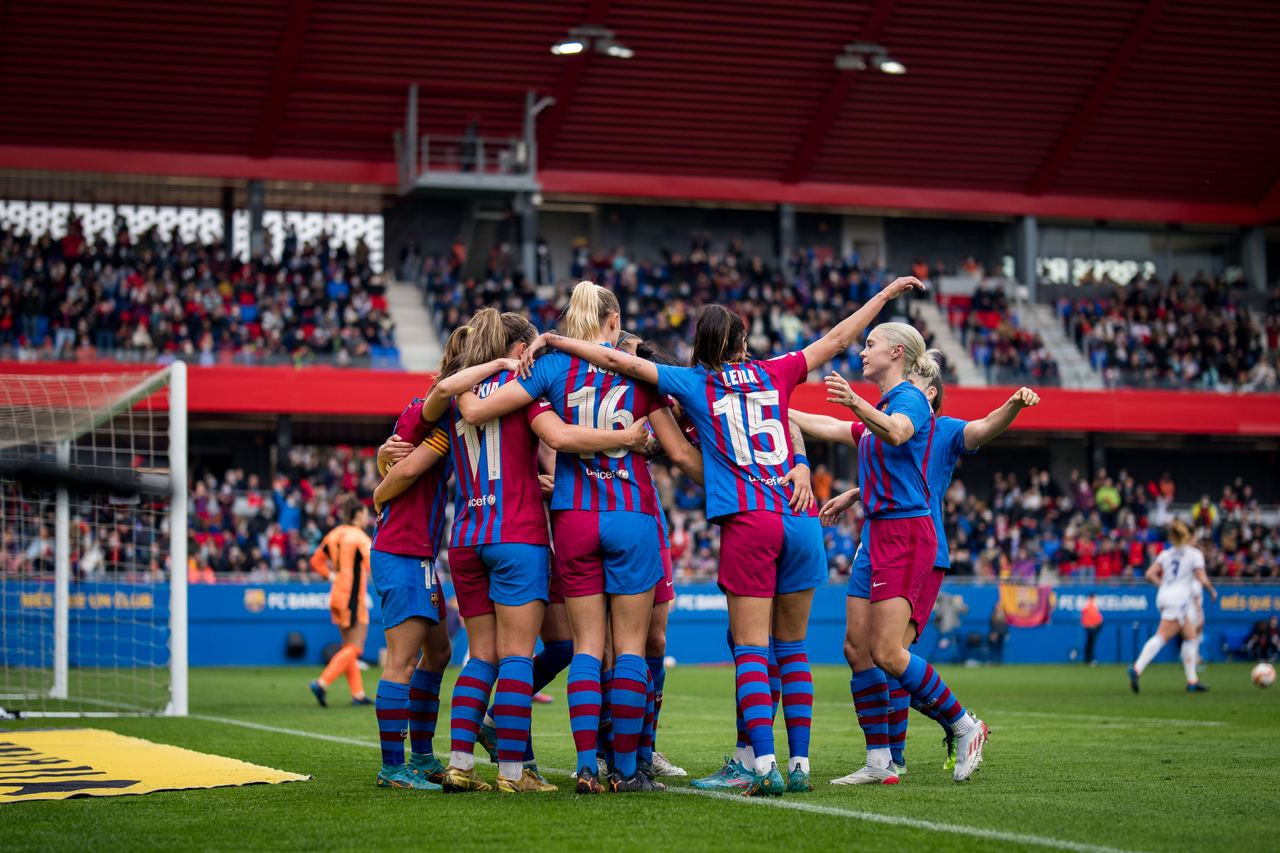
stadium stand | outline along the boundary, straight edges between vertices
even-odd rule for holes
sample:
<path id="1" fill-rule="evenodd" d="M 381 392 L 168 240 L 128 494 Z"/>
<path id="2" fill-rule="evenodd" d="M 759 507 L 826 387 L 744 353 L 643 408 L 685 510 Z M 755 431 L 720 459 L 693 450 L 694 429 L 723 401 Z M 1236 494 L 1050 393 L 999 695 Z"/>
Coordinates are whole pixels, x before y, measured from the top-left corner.
<path id="1" fill-rule="evenodd" d="M 166 236 L 154 227 L 133 236 L 122 218 L 117 221 L 113 240 L 86 235 L 79 219 L 72 219 L 61 239 L 16 230 L 0 229 L 0 357 L 84 360 L 106 357 L 117 360 L 156 362 L 179 358 L 201 365 L 323 362 L 341 366 L 399 367 L 399 356 L 380 278 L 369 265 L 369 248 L 361 239 L 352 247 L 332 244 L 327 235 L 300 245 L 294 230 L 286 230 L 278 262 L 229 258 L 219 241 L 204 245 L 183 240 L 176 227 Z"/>
<path id="2" fill-rule="evenodd" d="M 1020 327 L 1017 312 L 1011 308 L 1008 297 L 1002 287 L 990 281 L 980 279 L 972 294 L 939 296 L 949 321 L 977 364 L 985 373 L 989 382 L 1000 384 L 1034 383 L 1041 386 L 1059 384 L 1058 366 L 1038 333 Z"/>
<path id="3" fill-rule="evenodd" d="M 1199 388 L 1214 390 L 1275 391 L 1280 385 L 1277 378 L 1277 345 L 1280 341 L 1280 291 L 1274 291 L 1264 304 L 1254 309 L 1242 301 L 1240 291 L 1221 279 L 1198 275 L 1186 282 L 1175 274 L 1166 283 L 1154 278 L 1141 278 L 1093 297 L 1058 298 L 1057 307 L 1066 333 L 1072 337 L 1110 387 Z"/>
<path id="4" fill-rule="evenodd" d="M 707 236 L 694 235 L 688 252 L 664 251 L 659 259 L 632 260 L 624 247 L 590 253 L 584 246 L 576 249 L 569 279 L 591 279 L 618 294 L 628 330 L 656 343 L 686 363 L 698 307 L 715 301 L 740 311 L 747 323 L 752 351 L 765 357 L 803 348 L 879 290 L 892 277 L 880 267 L 864 265 L 855 252 L 843 258 L 829 251 L 803 249 L 789 253 L 781 270 L 758 256 L 749 256 L 735 239 L 727 241 L 723 249 L 715 249 Z M 460 252 L 424 260 L 420 271 L 425 297 L 435 312 L 444 337 L 477 310 L 488 305 L 525 313 L 541 329 L 553 328 L 567 301 L 567 288 L 534 284 L 511 276 L 498 255 L 480 279 L 468 279 L 461 274 L 463 260 Z M 824 367 L 855 375 L 861 374 L 861 363 L 855 354 Z M 933 336 L 917 316 L 911 319 L 931 346 Z M 954 370 L 946 365 L 945 374 L 954 380 Z"/>

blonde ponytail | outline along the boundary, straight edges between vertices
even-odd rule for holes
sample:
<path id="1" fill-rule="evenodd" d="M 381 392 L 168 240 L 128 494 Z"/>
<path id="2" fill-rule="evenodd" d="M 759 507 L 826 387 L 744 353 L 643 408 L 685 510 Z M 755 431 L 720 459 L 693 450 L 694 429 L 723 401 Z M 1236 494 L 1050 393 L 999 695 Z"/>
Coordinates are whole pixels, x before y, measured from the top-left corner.
<path id="1" fill-rule="evenodd" d="M 620 305 L 615 295 L 610 291 L 590 281 L 582 280 L 572 290 L 569 302 L 564 314 L 564 326 L 566 335 L 576 339 L 594 341 L 599 338 L 601 327 L 611 313 L 620 313 Z"/>
<path id="2" fill-rule="evenodd" d="M 930 401 L 932 409 L 936 413 L 941 409 L 943 400 L 944 388 L 942 373 L 943 356 L 938 349 L 928 349 L 917 362 L 909 373 L 922 378 L 927 387 L 932 387 L 935 392 L 934 398 Z"/>
<path id="3" fill-rule="evenodd" d="M 1170 541 L 1175 547 L 1185 545 L 1190 541 L 1192 537 L 1190 529 L 1186 522 L 1180 519 L 1175 519 L 1170 525 L 1169 532 Z"/>
<path id="4" fill-rule="evenodd" d="M 467 336 L 463 350 L 462 367 L 471 367 L 496 359 L 506 357 L 513 346 L 520 342 L 531 343 L 536 337 L 536 331 L 527 318 L 513 312 L 499 313 L 495 308 L 484 308 L 477 312 L 468 324 L 472 330 Z"/>

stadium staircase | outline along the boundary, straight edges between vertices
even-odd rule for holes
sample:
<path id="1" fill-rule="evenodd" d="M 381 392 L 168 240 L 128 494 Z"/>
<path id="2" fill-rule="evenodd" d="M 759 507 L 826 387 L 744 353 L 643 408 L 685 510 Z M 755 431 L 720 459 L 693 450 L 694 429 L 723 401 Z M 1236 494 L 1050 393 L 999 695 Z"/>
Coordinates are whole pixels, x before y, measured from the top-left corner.
<path id="1" fill-rule="evenodd" d="M 1104 387 L 1100 374 L 1092 368 L 1082 353 L 1066 335 L 1052 306 L 1018 299 L 1017 309 L 1021 327 L 1040 334 L 1046 348 L 1057 364 L 1062 387 L 1075 389 L 1098 390 Z"/>
<path id="2" fill-rule="evenodd" d="M 932 300 L 919 300 L 911 302 L 911 310 L 917 314 L 934 336 L 934 345 L 955 369 L 958 383 L 963 386 L 984 386 L 988 384 L 984 374 L 978 367 L 967 349 L 956 336 L 946 318 Z"/>
<path id="3" fill-rule="evenodd" d="M 442 352 L 442 347 L 436 325 L 423 300 L 422 292 L 415 284 L 401 281 L 392 281 L 387 288 L 387 302 L 390 315 L 395 324 L 395 332 L 402 365 L 407 371 L 426 372 L 438 370 Z"/>

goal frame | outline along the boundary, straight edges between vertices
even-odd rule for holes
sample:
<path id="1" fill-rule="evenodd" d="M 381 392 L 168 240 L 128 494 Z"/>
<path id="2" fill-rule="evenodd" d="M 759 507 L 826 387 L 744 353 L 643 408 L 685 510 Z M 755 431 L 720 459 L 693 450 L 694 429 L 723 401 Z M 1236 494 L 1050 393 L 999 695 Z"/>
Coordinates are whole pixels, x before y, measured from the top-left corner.
<path id="1" fill-rule="evenodd" d="M 175 361 L 162 370 L 153 373 L 122 396 L 107 414 L 89 426 L 90 430 L 117 413 L 131 407 L 167 386 L 168 394 L 169 532 L 169 646 L 170 698 L 165 708 L 159 712 L 64 710 L 34 710 L 21 712 L 23 717 L 62 717 L 185 716 L 189 713 L 188 692 L 188 424 L 187 364 Z M 71 546 L 70 535 L 70 492 L 63 483 L 55 492 L 54 567 L 53 683 L 47 698 L 74 701 L 69 688 Z M 60 465 L 68 465 L 72 438 L 58 443 L 56 457 Z"/>

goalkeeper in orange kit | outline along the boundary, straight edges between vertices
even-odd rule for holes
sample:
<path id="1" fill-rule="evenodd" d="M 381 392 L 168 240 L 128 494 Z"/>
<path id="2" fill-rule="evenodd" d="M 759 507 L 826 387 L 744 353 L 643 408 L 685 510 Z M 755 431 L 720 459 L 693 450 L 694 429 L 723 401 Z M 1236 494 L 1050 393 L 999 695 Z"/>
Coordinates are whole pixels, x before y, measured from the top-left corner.
<path id="1" fill-rule="evenodd" d="M 369 621 L 367 583 L 369 572 L 371 540 L 365 529 L 368 522 L 368 509 L 353 496 L 340 505 L 340 517 L 345 521 L 327 533 L 312 556 L 309 564 L 318 573 L 331 581 L 330 608 L 332 621 L 339 629 L 343 643 L 341 649 L 334 655 L 317 680 L 311 682 L 310 688 L 321 706 L 327 708 L 327 687 L 344 672 L 350 688 L 353 705 L 372 705 L 373 701 L 366 695 L 358 662 L 366 641 Z"/>

